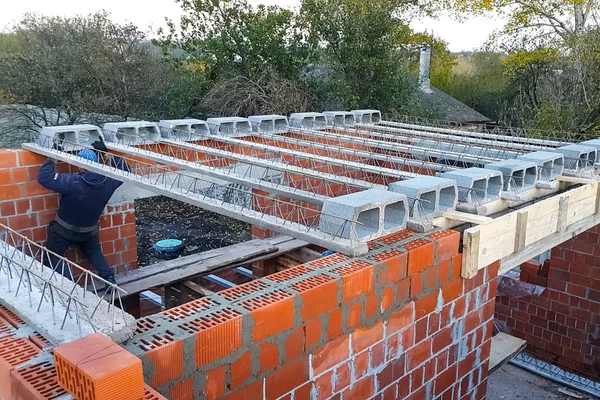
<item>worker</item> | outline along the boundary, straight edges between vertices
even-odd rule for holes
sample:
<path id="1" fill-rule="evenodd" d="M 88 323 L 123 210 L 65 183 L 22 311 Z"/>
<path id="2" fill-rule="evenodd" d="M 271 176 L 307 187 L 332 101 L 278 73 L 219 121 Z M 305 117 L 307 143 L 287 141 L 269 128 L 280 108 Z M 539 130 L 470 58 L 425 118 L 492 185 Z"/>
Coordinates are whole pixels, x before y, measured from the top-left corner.
<path id="1" fill-rule="evenodd" d="M 111 197 L 122 182 L 107 177 L 97 173 L 86 171 L 78 173 L 56 173 L 56 160 L 49 158 L 41 167 L 38 174 L 38 183 L 50 190 L 60 193 L 61 197 L 56 219 L 48 225 L 46 248 L 62 257 L 70 246 L 75 245 L 82 249 L 86 258 L 90 260 L 100 277 L 111 283 L 116 283 L 114 275 L 103 254 L 99 240 L 99 219 Z M 101 137 L 91 145 L 95 150 L 87 149 L 80 151 L 77 156 L 92 162 L 109 161 L 111 166 L 129 172 L 130 168 L 122 158 L 108 154 L 108 150 Z M 45 259 L 44 263 L 69 279 L 73 279 L 71 272 L 56 256 L 50 255 L 49 259 Z M 54 149 L 63 150 L 55 145 Z"/>

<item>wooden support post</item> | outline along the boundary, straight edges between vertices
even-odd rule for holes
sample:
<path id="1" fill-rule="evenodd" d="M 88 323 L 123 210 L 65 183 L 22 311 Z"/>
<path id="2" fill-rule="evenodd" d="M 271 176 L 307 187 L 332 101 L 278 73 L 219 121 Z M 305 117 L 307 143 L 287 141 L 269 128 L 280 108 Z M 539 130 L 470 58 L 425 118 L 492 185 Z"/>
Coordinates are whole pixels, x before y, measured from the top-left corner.
<path id="1" fill-rule="evenodd" d="M 517 253 L 523 251 L 525 247 L 527 232 L 528 212 L 527 210 L 517 211 L 517 216 L 515 238 L 515 248 L 514 252 Z"/>
<path id="2" fill-rule="evenodd" d="M 163 288 L 165 289 L 165 305 L 164 305 L 166 310 L 176 307 L 179 303 L 179 299 L 180 291 L 176 289 L 174 285 L 167 285 Z"/>
<path id="3" fill-rule="evenodd" d="M 480 231 L 478 230 L 471 232 L 468 230 L 464 232 L 463 243 L 463 263 L 461 276 L 466 279 L 470 279 L 476 276 L 478 272 L 480 239 Z"/>
<path id="4" fill-rule="evenodd" d="M 568 195 L 561 195 L 559 201 L 558 217 L 557 228 L 557 232 L 565 232 L 567 228 L 567 224 L 569 208 L 569 199 Z"/>

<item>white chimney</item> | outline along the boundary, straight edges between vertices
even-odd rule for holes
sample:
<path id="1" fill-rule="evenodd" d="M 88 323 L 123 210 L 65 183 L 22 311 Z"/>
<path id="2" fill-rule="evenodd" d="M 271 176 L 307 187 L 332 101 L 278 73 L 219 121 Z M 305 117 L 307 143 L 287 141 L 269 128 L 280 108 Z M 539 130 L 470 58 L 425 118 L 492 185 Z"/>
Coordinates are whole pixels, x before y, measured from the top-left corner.
<path id="1" fill-rule="evenodd" d="M 427 94 L 432 94 L 433 92 L 430 86 L 430 75 L 431 53 L 431 48 L 427 43 L 423 43 L 420 47 L 420 67 L 418 81 L 419 85 L 419 89 L 423 92 Z"/>

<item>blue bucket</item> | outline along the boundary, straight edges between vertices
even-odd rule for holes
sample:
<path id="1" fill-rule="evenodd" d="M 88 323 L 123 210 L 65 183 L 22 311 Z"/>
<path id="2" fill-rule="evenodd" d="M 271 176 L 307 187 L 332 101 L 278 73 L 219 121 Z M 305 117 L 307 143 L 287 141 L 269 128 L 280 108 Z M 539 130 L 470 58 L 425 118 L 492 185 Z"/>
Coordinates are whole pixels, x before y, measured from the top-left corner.
<path id="1" fill-rule="evenodd" d="M 165 259 L 167 260 L 176 258 L 180 256 L 183 251 L 185 247 L 183 241 L 176 239 L 166 239 L 158 242 L 153 246 L 154 254 L 157 258 Z"/>

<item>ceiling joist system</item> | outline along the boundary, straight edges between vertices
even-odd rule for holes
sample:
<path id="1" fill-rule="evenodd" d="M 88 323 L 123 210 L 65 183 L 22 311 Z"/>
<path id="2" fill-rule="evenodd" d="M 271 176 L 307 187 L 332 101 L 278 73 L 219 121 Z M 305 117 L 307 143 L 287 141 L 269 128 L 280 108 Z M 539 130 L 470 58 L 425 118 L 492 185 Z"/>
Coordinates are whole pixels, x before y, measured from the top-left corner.
<path id="1" fill-rule="evenodd" d="M 600 141 L 593 140 L 577 144 L 537 137 L 531 138 L 509 132 L 489 133 L 384 120 L 377 110 L 357 110 L 352 112 L 300 113 L 287 117 L 274 115 L 245 118 L 216 118 L 205 121 L 191 119 L 162 121 L 158 124 L 144 121 L 106 124 L 104 128 L 68 126 L 43 129 L 34 142 L 22 146 L 29 150 L 95 172 L 267 229 L 352 256 L 366 254 L 370 240 L 407 228 L 423 231 L 464 226 L 463 276 L 469 277 L 492 262 L 501 261 L 503 268 L 508 268 L 540 253 L 599 222 L 598 209 L 599 200 L 596 170 Z M 111 152 L 123 157 L 132 169 L 127 171 L 82 159 L 74 155 L 77 150 L 89 147 L 99 136 L 103 136 Z M 510 245 L 497 246 L 499 240 Z M 61 151 L 52 148 L 59 143 Z"/>

